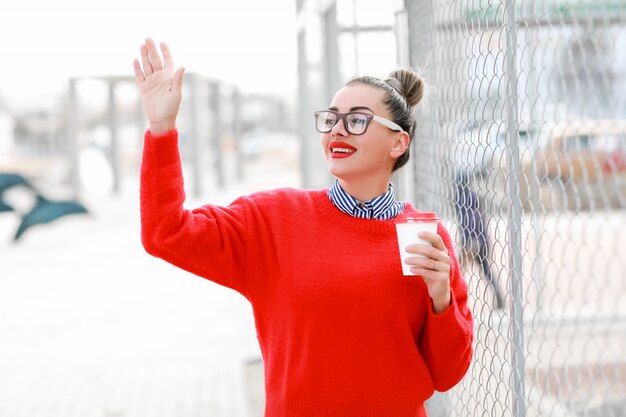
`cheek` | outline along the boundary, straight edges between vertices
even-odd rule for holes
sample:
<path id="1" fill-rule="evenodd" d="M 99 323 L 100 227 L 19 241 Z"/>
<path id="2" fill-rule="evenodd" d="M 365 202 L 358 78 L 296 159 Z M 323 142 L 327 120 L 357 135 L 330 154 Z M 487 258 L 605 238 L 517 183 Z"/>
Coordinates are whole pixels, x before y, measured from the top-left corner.
<path id="1" fill-rule="evenodd" d="M 380 157 L 382 158 L 388 156 L 389 149 L 388 140 L 383 136 L 374 136 L 374 135 L 363 139 L 363 147 L 365 147 L 373 157 Z"/>
<path id="2" fill-rule="evenodd" d="M 379 165 L 385 165 L 389 163 L 392 159 L 390 155 L 390 148 L 381 138 L 377 138 L 380 139 L 368 144 L 367 149 L 367 159 L 373 163 Z"/>
<path id="3" fill-rule="evenodd" d="M 330 134 L 321 134 L 320 136 L 320 140 L 321 146 L 324 151 L 326 151 L 331 140 L 331 138 Z"/>

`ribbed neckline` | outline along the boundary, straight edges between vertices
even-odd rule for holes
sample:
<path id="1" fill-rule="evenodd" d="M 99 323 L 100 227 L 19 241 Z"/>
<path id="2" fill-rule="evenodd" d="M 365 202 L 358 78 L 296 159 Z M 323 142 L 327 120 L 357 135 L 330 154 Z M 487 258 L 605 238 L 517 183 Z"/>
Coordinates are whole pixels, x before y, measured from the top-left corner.
<path id="1" fill-rule="evenodd" d="M 394 219 L 385 220 L 373 219 L 363 219 L 352 216 L 343 212 L 333 205 L 327 194 L 328 188 L 309 192 L 318 213 L 324 216 L 328 216 L 336 224 L 370 233 L 375 233 L 383 235 L 393 231 L 395 234 L 395 224 Z M 407 202 L 403 211 L 401 214 L 412 213 L 417 211 L 411 204 Z"/>

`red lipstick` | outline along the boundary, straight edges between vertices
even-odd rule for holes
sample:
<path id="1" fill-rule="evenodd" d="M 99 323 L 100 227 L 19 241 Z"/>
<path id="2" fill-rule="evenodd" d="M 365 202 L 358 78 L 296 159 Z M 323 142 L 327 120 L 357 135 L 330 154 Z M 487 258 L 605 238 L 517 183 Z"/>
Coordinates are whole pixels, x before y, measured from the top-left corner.
<path id="1" fill-rule="evenodd" d="M 340 159 L 349 157 L 358 150 L 354 147 L 344 142 L 336 141 L 332 141 L 328 146 L 332 158 Z"/>

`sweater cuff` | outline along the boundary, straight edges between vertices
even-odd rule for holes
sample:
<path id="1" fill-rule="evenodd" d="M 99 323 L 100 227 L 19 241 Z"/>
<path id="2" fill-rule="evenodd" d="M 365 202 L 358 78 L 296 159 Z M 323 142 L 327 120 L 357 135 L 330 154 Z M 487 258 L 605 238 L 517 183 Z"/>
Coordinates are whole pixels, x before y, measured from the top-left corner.
<path id="1" fill-rule="evenodd" d="M 145 139 L 148 140 L 153 140 L 157 139 L 159 140 L 169 138 L 178 137 L 178 133 L 177 129 L 174 129 L 161 134 L 153 134 L 148 128 L 145 133 Z"/>
<path id="2" fill-rule="evenodd" d="M 441 313 L 437 314 L 434 310 L 431 302 L 429 308 L 427 322 L 429 327 L 429 331 L 435 338 L 448 339 L 453 338 L 457 331 L 454 331 L 459 328 L 460 323 L 462 328 L 467 321 L 467 320 L 460 310 L 453 292 L 452 291 L 450 305 Z"/>
<path id="3" fill-rule="evenodd" d="M 176 164 L 180 164 L 180 158 L 178 146 L 178 131 L 174 130 L 158 135 L 153 134 L 148 129 L 144 136 L 144 149 L 143 154 L 142 169 L 156 169 L 162 167 Z"/>

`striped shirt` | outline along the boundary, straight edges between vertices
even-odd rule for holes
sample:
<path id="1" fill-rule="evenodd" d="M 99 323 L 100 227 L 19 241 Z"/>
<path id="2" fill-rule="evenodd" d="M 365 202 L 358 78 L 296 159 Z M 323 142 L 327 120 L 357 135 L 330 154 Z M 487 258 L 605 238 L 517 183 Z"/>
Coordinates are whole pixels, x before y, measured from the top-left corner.
<path id="1" fill-rule="evenodd" d="M 393 219 L 405 209 L 406 202 L 399 202 L 395 200 L 393 183 L 389 183 L 388 191 L 384 194 L 366 202 L 362 202 L 349 195 L 339 184 L 339 180 L 335 180 L 334 185 L 328 190 L 328 195 L 332 203 L 341 211 L 349 215 L 359 218 L 385 220 Z"/>

